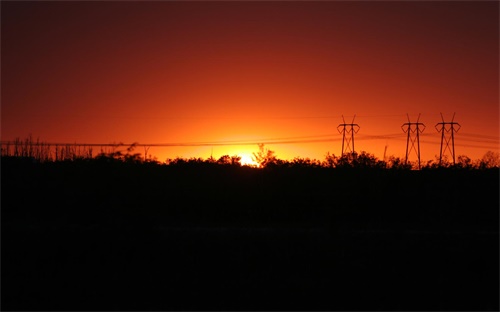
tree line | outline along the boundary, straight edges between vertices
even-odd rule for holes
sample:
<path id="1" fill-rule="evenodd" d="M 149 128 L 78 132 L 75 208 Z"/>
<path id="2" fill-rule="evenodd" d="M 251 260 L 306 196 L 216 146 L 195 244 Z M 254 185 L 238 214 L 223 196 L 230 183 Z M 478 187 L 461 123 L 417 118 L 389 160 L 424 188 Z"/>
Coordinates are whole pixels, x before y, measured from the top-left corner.
<path id="1" fill-rule="evenodd" d="M 500 168 L 500 152 L 487 151 L 481 159 L 474 160 L 465 155 L 459 155 L 456 162 L 452 162 L 445 154 L 440 160 L 438 156 L 433 160 L 423 161 L 409 161 L 403 158 L 395 156 L 390 156 L 385 159 L 379 159 L 375 155 L 365 151 L 346 153 L 342 155 L 338 155 L 327 153 L 323 160 L 313 159 L 306 157 L 296 157 L 290 160 L 284 160 L 279 158 L 274 151 L 269 149 L 263 144 L 259 144 L 259 150 L 253 153 L 252 158 L 256 165 L 242 164 L 240 156 L 227 154 L 217 158 L 211 156 L 207 158 L 195 157 L 188 158 L 182 157 L 168 158 L 163 162 L 150 155 L 135 152 L 137 142 L 125 148 L 121 142 L 106 150 L 102 149 L 96 154 L 92 146 L 78 145 L 70 145 L 52 146 L 39 141 L 35 141 L 30 137 L 24 140 L 17 139 L 13 142 L 2 143 L 1 158 L 23 158 L 38 162 L 47 162 L 92 160 L 109 162 L 114 161 L 129 163 L 144 163 L 173 166 L 196 165 L 220 165 L 240 167 L 269 168 L 303 167 L 314 168 L 364 168 L 387 169 L 422 169 L 445 168 L 480 169 Z"/>

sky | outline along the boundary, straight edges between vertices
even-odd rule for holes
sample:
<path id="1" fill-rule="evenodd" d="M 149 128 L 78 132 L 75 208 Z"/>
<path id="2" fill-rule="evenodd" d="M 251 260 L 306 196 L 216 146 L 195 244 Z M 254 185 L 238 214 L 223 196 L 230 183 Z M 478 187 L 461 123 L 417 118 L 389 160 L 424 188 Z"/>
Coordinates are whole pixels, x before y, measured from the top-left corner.
<path id="1" fill-rule="evenodd" d="M 290 160 L 296 157 L 323 160 L 328 153 L 338 156 L 352 147 L 353 141 L 343 141 L 342 124 L 358 124 L 354 136 L 354 151 L 366 151 L 380 159 L 388 156 L 405 157 L 409 145 L 409 160 L 417 159 L 415 123 L 419 122 L 420 159 L 433 161 L 441 152 L 441 122 L 455 122 L 453 130 L 446 123 L 445 144 L 454 135 L 455 156 L 462 155 L 478 160 L 488 151 L 499 152 L 499 1 L 131 1 L 1 1 L 1 140 L 6 141 L 31 136 L 45 142 L 169 144 L 162 147 L 151 147 L 148 152 L 162 161 L 167 158 L 218 157 L 225 155 L 249 156 L 258 151 L 258 142 L 274 152 L 279 159 Z M 408 139 L 407 123 L 413 123 Z M 452 156 L 450 147 L 442 153 Z"/>

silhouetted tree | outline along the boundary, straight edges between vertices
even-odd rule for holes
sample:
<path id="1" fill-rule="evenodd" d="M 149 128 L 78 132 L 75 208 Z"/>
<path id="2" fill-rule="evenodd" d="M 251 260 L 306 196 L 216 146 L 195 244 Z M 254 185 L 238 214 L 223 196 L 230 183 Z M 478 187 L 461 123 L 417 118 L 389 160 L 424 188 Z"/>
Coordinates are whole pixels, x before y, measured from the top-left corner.
<path id="1" fill-rule="evenodd" d="M 109 159 L 131 163 L 143 163 L 145 159 L 143 159 L 141 153 L 132 153 L 139 143 L 135 142 L 125 149 L 125 151 L 120 150 L 116 149 L 124 143 L 119 143 L 114 146 L 111 152 L 107 153 L 103 151 L 97 155 L 96 159 L 97 158 L 101 160 Z M 67 146 L 67 154 L 70 153 L 74 155 L 77 155 L 76 151 L 71 151 Z"/>
<path id="2" fill-rule="evenodd" d="M 231 159 L 229 155 L 225 155 L 221 156 L 217 161 L 217 164 L 221 164 L 225 165 L 227 164 L 231 164 Z"/>
<path id="3" fill-rule="evenodd" d="M 459 155 L 457 158 L 457 162 L 456 167 L 461 168 L 468 169 L 472 169 L 474 165 L 471 159 L 468 157 L 464 155 Z"/>
<path id="4" fill-rule="evenodd" d="M 231 164 L 237 166 L 241 166 L 241 157 L 237 155 L 233 155 L 232 157 L 231 155 Z"/>
<path id="5" fill-rule="evenodd" d="M 484 155 L 480 161 L 479 166 L 481 168 L 500 168 L 500 154 L 497 152 L 489 151 L 484 154 Z"/>
<path id="6" fill-rule="evenodd" d="M 241 161 L 241 157 L 236 155 L 231 156 L 227 155 L 223 155 L 217 160 L 217 164 L 227 165 L 240 166 L 241 166 L 240 159 Z"/>
<path id="7" fill-rule="evenodd" d="M 360 168 L 377 168 L 381 169 L 386 167 L 386 165 L 384 161 L 378 160 L 374 155 L 369 153 L 365 151 L 362 151 L 358 154 L 354 156 L 351 160 L 353 167 Z"/>
<path id="8" fill-rule="evenodd" d="M 338 162 L 338 157 L 333 154 L 330 154 L 328 151 L 322 164 L 323 167 L 331 168 L 335 168 Z"/>
<path id="9" fill-rule="evenodd" d="M 186 164 L 187 162 L 187 160 L 181 157 L 177 157 L 173 159 L 171 158 L 167 158 L 165 162 L 168 165 L 179 165 Z"/>
<path id="10" fill-rule="evenodd" d="M 306 167 L 310 168 L 314 168 L 321 167 L 322 165 L 320 161 L 314 159 L 306 158 L 295 157 L 290 163 L 289 161 L 289 166 L 294 167 L 299 167 L 306 168 Z"/>
<path id="11" fill-rule="evenodd" d="M 265 148 L 264 144 L 261 143 L 257 145 L 259 146 L 259 152 L 254 152 L 253 155 L 252 159 L 256 162 L 263 168 L 270 165 L 271 164 L 280 164 L 283 162 L 279 162 L 276 156 L 275 157 L 275 152 L 266 148 Z"/>
<path id="12" fill-rule="evenodd" d="M 357 154 L 356 152 L 350 152 L 352 153 L 348 153 L 344 154 L 337 159 L 336 169 L 337 168 L 342 168 L 353 167 L 354 163 L 354 159 L 356 158 Z"/>
<path id="13" fill-rule="evenodd" d="M 407 163 L 402 159 L 399 157 L 393 156 L 389 156 L 388 160 L 386 162 L 386 168 L 391 169 L 403 169 L 408 170 L 412 168 L 412 167 L 411 163 Z"/>

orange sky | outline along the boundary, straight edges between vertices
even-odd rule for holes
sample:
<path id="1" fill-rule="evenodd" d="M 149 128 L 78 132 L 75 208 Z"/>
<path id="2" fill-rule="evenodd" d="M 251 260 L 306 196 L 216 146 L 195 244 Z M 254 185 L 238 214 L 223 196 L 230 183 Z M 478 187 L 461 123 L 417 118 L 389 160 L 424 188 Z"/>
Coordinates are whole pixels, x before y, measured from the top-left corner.
<path id="1" fill-rule="evenodd" d="M 203 146 L 153 148 L 149 150 L 161 160 L 176 157 L 205 157 L 257 152 L 257 142 L 264 143 L 282 159 L 305 157 L 323 160 L 326 153 L 341 154 L 342 137 L 336 127 L 344 121 L 356 123 L 361 127 L 355 137 L 355 151 L 368 151 L 381 159 L 384 154 L 405 157 L 406 135 L 400 127 L 407 121 L 416 122 L 418 115 L 426 128 L 420 138 L 421 159 L 432 160 L 439 154 L 440 133 L 434 128 L 443 115 L 447 123 L 454 115 L 461 128 L 455 135 L 455 153 L 478 160 L 488 150 L 499 152 L 499 3 L 495 1 L 424 1 L 363 2 L 359 1 L 279 2 L 257 1 L 186 2 L 180 1 L 15 2 L 1 1 L 1 140 L 32 136 L 46 142 L 110 143 L 114 142 L 169 143 L 215 142 Z M 219 145 L 227 141 L 252 144 L 248 145 Z"/>

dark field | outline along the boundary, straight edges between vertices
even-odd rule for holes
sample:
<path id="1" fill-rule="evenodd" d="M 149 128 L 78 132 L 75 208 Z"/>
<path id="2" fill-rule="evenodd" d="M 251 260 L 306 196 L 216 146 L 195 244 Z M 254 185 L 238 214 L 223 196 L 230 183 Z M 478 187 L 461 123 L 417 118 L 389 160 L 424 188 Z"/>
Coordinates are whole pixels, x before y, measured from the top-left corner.
<path id="1" fill-rule="evenodd" d="M 167 166 L 99 161 L 41 163 L 6 157 L 1 164 L 1 310 L 296 310 L 433 310 L 499 311 L 499 169 L 478 170 L 442 168 L 417 171 L 380 169 L 276 168 L 255 169 L 228 165 L 187 165 Z"/>

